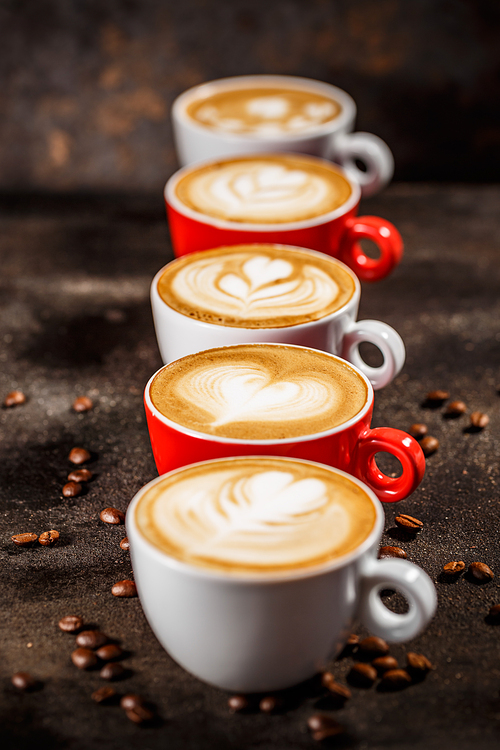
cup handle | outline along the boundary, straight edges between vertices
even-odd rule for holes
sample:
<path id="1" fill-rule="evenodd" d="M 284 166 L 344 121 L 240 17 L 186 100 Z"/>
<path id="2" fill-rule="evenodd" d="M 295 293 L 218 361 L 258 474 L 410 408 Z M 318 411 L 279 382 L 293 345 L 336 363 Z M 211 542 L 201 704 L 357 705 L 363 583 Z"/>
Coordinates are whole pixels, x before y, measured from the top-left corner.
<path id="1" fill-rule="evenodd" d="M 427 626 L 436 611 L 437 599 L 434 584 L 426 573 L 416 565 L 404 560 L 377 560 L 368 556 L 362 564 L 361 573 L 362 577 L 360 603 L 358 614 L 361 620 L 371 633 L 393 642 L 406 641 L 413 638 Z M 379 592 L 387 588 L 399 590 L 409 602 L 409 610 L 404 614 L 397 614 L 389 610 L 380 599 Z"/>
<path id="2" fill-rule="evenodd" d="M 404 365 L 406 353 L 403 341 L 399 334 L 390 326 L 380 321 L 372 320 L 362 320 L 354 323 L 344 336 L 341 356 L 353 364 L 367 376 L 375 390 L 382 388 L 390 382 L 400 371 Z M 359 354 L 359 345 L 363 342 L 373 343 L 382 353 L 384 360 L 381 366 L 375 367 L 368 366 Z"/>
<path id="3" fill-rule="evenodd" d="M 403 253 L 403 243 L 400 233 L 393 224 L 379 217 L 373 216 L 362 216 L 360 217 L 351 217 L 346 220 L 344 231 L 340 239 L 339 248 L 336 256 L 353 270 L 362 281 L 377 281 L 387 276 L 400 261 Z M 359 244 L 360 239 L 370 239 L 377 245 L 381 256 L 377 259 L 372 259 L 365 254 Z"/>
<path id="4" fill-rule="evenodd" d="M 417 441 L 407 433 L 393 428 L 374 428 L 367 431 L 359 440 L 354 463 L 354 474 L 369 486 L 382 502 L 397 502 L 407 497 L 418 487 L 425 473 L 425 460 L 423 452 Z M 402 475 L 394 479 L 381 472 L 374 458 L 377 452 L 386 452 L 391 454 L 399 460 L 402 466 Z"/>
<path id="5" fill-rule="evenodd" d="M 392 178 L 394 171 L 394 159 L 391 151 L 385 142 L 374 134 L 363 132 L 339 134 L 335 141 L 333 159 L 341 165 L 348 174 L 352 178 L 360 185 L 363 197 L 367 197 L 380 191 Z M 359 169 L 355 160 L 363 162 L 366 167 L 366 171 Z"/>

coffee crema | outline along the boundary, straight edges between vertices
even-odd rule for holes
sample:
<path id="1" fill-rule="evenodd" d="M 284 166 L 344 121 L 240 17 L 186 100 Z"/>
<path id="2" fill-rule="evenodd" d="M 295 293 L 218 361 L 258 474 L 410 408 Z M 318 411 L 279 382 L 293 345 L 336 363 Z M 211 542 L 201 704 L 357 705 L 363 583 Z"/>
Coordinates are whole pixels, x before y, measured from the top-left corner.
<path id="1" fill-rule="evenodd" d="M 361 376 L 344 360 L 313 349 L 274 344 L 246 344 L 207 350 L 186 356 L 167 365 L 157 373 L 150 386 L 150 398 L 155 408 L 168 419 L 189 429 L 210 435 L 243 440 L 277 440 L 309 435 L 330 430 L 347 422 L 361 411 L 367 400 L 367 386 Z"/>
<path id="2" fill-rule="evenodd" d="M 355 283 L 351 274 L 338 262 L 327 257 L 291 247 L 276 245 L 256 244 L 224 247 L 183 256 L 168 265 L 157 283 L 158 293 L 166 304 L 183 315 L 216 325 L 254 329 L 293 326 L 324 318 L 344 306 L 355 292 Z"/>
<path id="3" fill-rule="evenodd" d="M 176 197 L 187 207 L 199 213 L 219 219 L 242 223 L 275 224 L 308 220 L 334 211 L 347 202 L 352 192 L 350 182 L 332 165 L 319 159 L 302 155 L 274 154 L 230 158 L 212 162 L 191 169 L 179 179 L 175 188 Z"/>
<path id="4" fill-rule="evenodd" d="M 241 134 L 264 138 L 279 136 L 298 135 L 313 131 L 337 118 L 342 110 L 340 104 L 334 99 L 307 88 L 276 86 L 243 86 L 239 83 L 238 88 L 224 88 L 190 102 L 185 109 L 187 116 L 198 124 L 211 129 L 231 134 Z"/>
<path id="5" fill-rule="evenodd" d="M 180 561 L 199 567 L 231 574 L 279 574 L 325 564 L 354 551 L 367 539 L 376 522 L 376 512 L 373 502 L 363 489 L 347 477 L 321 465 L 284 458 L 241 457 L 191 465 L 168 475 L 145 492 L 135 510 L 135 521 L 142 535 L 158 549 Z"/>

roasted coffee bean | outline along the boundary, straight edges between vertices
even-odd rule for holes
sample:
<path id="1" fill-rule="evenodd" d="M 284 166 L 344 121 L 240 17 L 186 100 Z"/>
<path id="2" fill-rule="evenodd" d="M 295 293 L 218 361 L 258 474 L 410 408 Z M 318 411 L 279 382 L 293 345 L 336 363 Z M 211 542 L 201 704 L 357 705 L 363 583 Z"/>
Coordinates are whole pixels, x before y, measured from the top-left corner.
<path id="1" fill-rule="evenodd" d="M 143 698 L 139 694 L 128 693 L 123 696 L 120 701 L 120 707 L 125 710 L 133 710 L 138 707 L 143 706 L 145 702 Z"/>
<path id="2" fill-rule="evenodd" d="M 470 414 L 470 419 L 471 427 L 472 427 L 478 430 L 484 429 L 489 423 L 489 417 L 487 414 L 477 411 Z"/>
<path id="3" fill-rule="evenodd" d="M 124 651 L 119 645 L 111 643 L 112 644 L 107 644 L 97 649 L 96 654 L 102 661 L 109 661 L 123 657 Z"/>
<path id="4" fill-rule="evenodd" d="M 231 696 L 228 700 L 228 706 L 231 712 L 234 713 L 243 711 L 248 708 L 249 703 L 247 697 L 240 694 Z"/>
<path id="5" fill-rule="evenodd" d="M 93 408 L 93 402 L 89 397 L 85 396 L 80 397 L 76 398 L 72 405 L 73 410 L 79 413 L 88 411 Z"/>
<path id="6" fill-rule="evenodd" d="M 37 682 L 28 672 L 19 672 L 12 675 L 11 680 L 12 685 L 18 689 L 23 691 L 27 691 L 31 690 L 36 686 Z"/>
<path id="7" fill-rule="evenodd" d="M 375 658 L 372 662 L 372 666 L 376 669 L 379 676 L 389 670 L 398 669 L 398 664 L 397 660 L 393 657 L 389 655 L 386 655 Z"/>
<path id="8" fill-rule="evenodd" d="M 84 468 L 80 469 L 73 470 L 69 473 L 67 479 L 76 483 L 87 482 L 91 480 L 94 474 L 89 470 Z"/>
<path id="9" fill-rule="evenodd" d="M 423 423 L 414 423 L 409 427 L 409 432 L 415 439 L 419 440 L 426 436 L 428 432 L 427 426 Z"/>
<path id="10" fill-rule="evenodd" d="M 317 741 L 321 741 L 329 737 L 332 737 L 344 733 L 345 728 L 335 720 L 327 715 L 319 714 L 315 714 L 308 719 L 307 724 L 312 734 L 313 739 Z"/>
<path id="11" fill-rule="evenodd" d="M 116 692 L 111 686 L 103 686 L 95 691 L 91 694 L 91 698 L 97 703 L 102 703 L 108 701 L 115 696 Z"/>
<path id="12" fill-rule="evenodd" d="M 430 402 L 443 402 L 448 399 L 450 394 L 444 390 L 438 389 L 427 393 L 426 400 Z"/>
<path id="13" fill-rule="evenodd" d="M 402 548 L 393 546 L 384 546 L 379 549 L 378 556 L 379 559 L 390 558 L 396 558 L 407 559 L 407 554 Z"/>
<path id="14" fill-rule="evenodd" d="M 420 443 L 424 456 L 428 457 L 437 451 L 439 447 L 439 442 L 437 438 L 427 435 L 429 436 L 424 437 Z"/>
<path id="15" fill-rule="evenodd" d="M 120 545 L 119 545 L 122 550 L 127 551 L 130 549 L 130 545 L 128 537 L 124 537 L 120 542 Z"/>
<path id="16" fill-rule="evenodd" d="M 395 517 L 395 522 L 398 526 L 406 531 L 413 532 L 417 532 L 423 528 L 423 522 L 416 518 L 406 514 L 400 514 Z"/>
<path id="17" fill-rule="evenodd" d="M 443 567 L 443 573 L 448 576 L 453 576 L 462 573 L 465 568 L 465 565 L 464 561 L 452 561 L 447 563 Z"/>
<path id="18" fill-rule="evenodd" d="M 34 533 L 23 533 L 17 534 L 10 537 L 16 546 L 27 546 L 38 540 L 38 535 Z"/>
<path id="19" fill-rule="evenodd" d="M 84 630 L 77 635 L 76 640 L 76 644 L 82 648 L 91 649 L 95 649 L 99 648 L 108 642 L 108 637 L 103 633 L 97 630 Z"/>
<path id="20" fill-rule="evenodd" d="M 60 536 L 59 532 L 56 530 L 51 530 L 42 533 L 38 539 L 39 543 L 43 546 L 50 546 L 55 544 L 58 540 Z"/>
<path id="21" fill-rule="evenodd" d="M 346 646 L 351 647 L 351 648 L 357 646 L 359 642 L 359 636 L 355 634 L 350 634 L 348 637 L 346 642 Z"/>
<path id="22" fill-rule="evenodd" d="M 332 698 L 339 702 L 344 702 L 352 697 L 352 693 L 347 687 L 336 681 L 331 673 L 324 673 L 322 683 L 328 690 Z M 331 675 L 331 679 L 326 679 L 326 675 Z"/>
<path id="23" fill-rule="evenodd" d="M 407 669 L 412 673 L 423 675 L 433 669 L 433 667 L 429 659 L 422 654 L 419 654 L 415 652 L 409 652 L 406 654 L 407 664 Z"/>
<path id="24" fill-rule="evenodd" d="M 94 667 L 97 663 L 98 659 L 94 652 L 87 648 L 78 648 L 71 653 L 71 659 L 74 665 L 80 669 L 88 669 Z"/>
<path id="25" fill-rule="evenodd" d="M 79 631 L 83 626 L 83 620 L 80 616 L 74 615 L 69 615 L 64 617 L 59 621 L 58 625 L 61 630 L 68 633 L 75 633 Z"/>
<path id="26" fill-rule="evenodd" d="M 281 699 L 275 696 L 266 696 L 260 700 L 259 704 L 259 708 L 261 712 L 268 713 L 272 713 L 281 707 L 282 703 Z"/>
<path id="27" fill-rule="evenodd" d="M 359 687 L 371 687 L 374 683 L 377 677 L 377 672 L 375 668 L 368 664 L 359 662 L 352 665 L 351 669 L 348 676 L 349 681 Z"/>
<path id="28" fill-rule="evenodd" d="M 450 417 L 456 417 L 460 416 L 465 413 L 466 413 L 467 409 L 466 404 L 462 401 L 456 400 L 449 403 L 445 411 L 445 414 Z"/>
<path id="29" fill-rule="evenodd" d="M 114 584 L 111 590 L 112 594 L 117 597 L 123 597 L 128 598 L 137 596 L 137 590 L 136 585 L 133 581 L 129 580 L 123 580 Z"/>
<path id="30" fill-rule="evenodd" d="M 3 402 L 4 407 L 10 408 L 11 407 L 21 405 L 26 402 L 26 397 L 24 393 L 19 390 L 15 390 L 9 393 L 8 393 Z"/>
<path id="31" fill-rule="evenodd" d="M 64 497 L 75 497 L 81 494 L 82 490 L 81 484 L 75 481 L 69 481 L 64 485 L 62 489 L 62 493 Z"/>
<path id="32" fill-rule="evenodd" d="M 91 459 L 91 454 L 86 449 L 79 447 L 74 447 L 70 452 L 68 458 L 71 463 L 78 465 L 83 464 Z"/>
<path id="33" fill-rule="evenodd" d="M 126 714 L 129 719 L 130 720 L 137 724 L 145 723 L 151 721 L 154 717 L 153 712 L 144 706 L 138 706 L 135 708 L 126 710 Z"/>
<path id="34" fill-rule="evenodd" d="M 388 690 L 400 690 L 410 685 L 412 680 L 407 671 L 403 669 L 394 669 L 386 671 L 382 676 L 380 684 L 381 687 Z"/>
<path id="35" fill-rule="evenodd" d="M 372 636 L 364 639 L 359 642 L 359 648 L 358 653 L 362 654 L 364 657 L 373 659 L 379 656 L 385 656 L 389 651 L 389 646 L 381 637 Z"/>
<path id="36" fill-rule="evenodd" d="M 489 615 L 491 618 L 500 619 L 500 604 L 496 604 L 491 607 L 489 611 Z"/>
<path id="37" fill-rule="evenodd" d="M 473 577 L 479 581 L 484 582 L 494 579 L 494 574 L 490 567 L 482 562 L 472 562 L 469 566 L 468 571 Z"/>
<path id="38" fill-rule="evenodd" d="M 118 679 L 124 675 L 125 671 L 123 665 L 119 662 L 108 662 L 100 671 L 100 677 L 105 680 L 112 681 Z"/>
<path id="39" fill-rule="evenodd" d="M 125 513 L 113 507 L 103 509 L 100 513 L 100 518 L 104 523 L 117 525 L 119 524 L 123 524 L 125 520 Z"/>

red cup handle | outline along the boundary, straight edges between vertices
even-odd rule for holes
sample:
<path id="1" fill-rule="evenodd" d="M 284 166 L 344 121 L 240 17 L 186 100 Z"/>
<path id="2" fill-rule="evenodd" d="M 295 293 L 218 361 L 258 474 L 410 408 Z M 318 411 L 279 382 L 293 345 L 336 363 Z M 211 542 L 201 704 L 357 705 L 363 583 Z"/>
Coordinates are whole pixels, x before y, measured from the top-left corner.
<path id="1" fill-rule="evenodd" d="M 425 459 L 421 448 L 417 441 L 405 432 L 391 428 L 375 428 L 370 430 L 361 437 L 356 454 L 355 471 L 356 476 L 368 485 L 375 493 L 382 502 L 397 502 L 407 497 L 418 487 L 425 473 Z M 375 456 L 377 452 L 386 452 L 391 454 L 399 460 L 403 470 L 400 477 L 392 478 L 382 473 L 376 463 Z"/>
<path id="2" fill-rule="evenodd" d="M 362 281 L 376 281 L 386 277 L 400 261 L 403 253 L 403 243 L 399 231 L 389 222 L 379 217 L 373 216 L 364 216 L 360 217 L 351 217 L 346 221 L 345 230 L 341 238 L 337 257 L 352 269 Z M 359 244 L 360 239 L 368 239 L 373 241 L 378 247 L 380 251 L 380 257 L 374 260 L 366 255 Z"/>

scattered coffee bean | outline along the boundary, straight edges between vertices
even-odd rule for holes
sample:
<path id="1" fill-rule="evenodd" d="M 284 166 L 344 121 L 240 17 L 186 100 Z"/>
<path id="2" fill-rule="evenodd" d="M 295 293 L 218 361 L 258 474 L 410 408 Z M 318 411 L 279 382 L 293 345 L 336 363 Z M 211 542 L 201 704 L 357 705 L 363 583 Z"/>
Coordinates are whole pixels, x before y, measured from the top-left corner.
<path id="1" fill-rule="evenodd" d="M 491 618 L 500 619 L 500 604 L 496 604 L 491 607 L 489 611 L 489 615 Z"/>
<path id="2" fill-rule="evenodd" d="M 413 652 L 409 652 L 406 654 L 407 664 L 407 668 L 410 672 L 415 674 L 424 675 L 428 672 L 434 668 L 429 660 L 429 659 L 422 654 L 420 654 Z"/>
<path id="3" fill-rule="evenodd" d="M 94 652 L 87 648 L 78 648 L 71 653 L 71 659 L 74 665 L 80 669 L 88 669 L 94 667 L 97 663 L 98 659 Z"/>
<path id="4" fill-rule="evenodd" d="M 371 687 L 377 678 L 377 672 L 375 668 L 367 663 L 357 663 L 353 664 L 349 673 L 348 678 L 351 683 L 359 687 Z"/>
<path id="5" fill-rule="evenodd" d="M 416 518 L 406 514 L 400 514 L 395 517 L 395 523 L 401 528 L 407 531 L 412 532 L 417 532 L 423 528 L 423 522 Z"/>
<path id="6" fill-rule="evenodd" d="M 81 494 L 82 490 L 81 484 L 75 481 L 69 481 L 63 486 L 62 491 L 62 495 L 65 497 L 75 497 Z"/>
<path id="7" fill-rule="evenodd" d="M 8 408 L 24 404 L 26 401 L 26 397 L 24 393 L 18 390 L 15 390 L 7 394 L 3 402 L 4 407 Z"/>
<path id="8" fill-rule="evenodd" d="M 331 673 L 328 672 L 323 674 L 322 679 L 322 683 L 328 690 L 333 698 L 340 703 L 340 702 L 344 702 L 352 697 L 352 693 L 347 687 L 336 681 Z M 331 679 L 327 679 L 326 675 L 330 675 Z"/>
<path id="9" fill-rule="evenodd" d="M 400 690 L 410 685 L 412 680 L 407 671 L 403 669 L 393 669 L 385 672 L 382 676 L 380 684 L 381 687 L 388 690 Z"/>
<path id="10" fill-rule="evenodd" d="M 390 558 L 396 558 L 407 559 L 407 554 L 402 548 L 393 546 L 384 546 L 379 549 L 378 556 L 379 559 Z"/>
<path id="11" fill-rule="evenodd" d="M 380 675 L 384 673 L 389 670 L 398 669 L 398 663 L 396 659 L 389 655 L 376 657 L 372 662 L 372 666 L 374 666 L 378 673 Z"/>
<path id="12" fill-rule="evenodd" d="M 101 661 L 109 661 L 117 659 L 122 658 L 124 653 L 122 648 L 116 644 L 107 644 L 97 649 L 96 654 Z"/>
<path id="13" fill-rule="evenodd" d="M 104 523 L 117 525 L 119 524 L 123 524 L 125 520 L 125 513 L 113 507 L 103 509 L 100 513 L 100 518 Z"/>
<path id="14" fill-rule="evenodd" d="M 23 691 L 27 691 L 31 690 L 36 686 L 37 682 L 28 672 L 19 672 L 12 675 L 11 680 L 12 685 L 18 689 Z"/>
<path id="15" fill-rule="evenodd" d="M 487 414 L 477 411 L 470 414 L 470 420 L 471 426 L 475 429 L 480 430 L 484 429 L 489 423 L 489 417 Z"/>
<path id="16" fill-rule="evenodd" d="M 68 481 L 77 482 L 75 483 L 87 482 L 91 480 L 94 474 L 89 470 L 84 468 L 80 469 L 73 470 L 69 473 L 67 477 Z"/>
<path id="17" fill-rule="evenodd" d="M 450 417 L 457 417 L 462 415 L 466 413 L 467 409 L 466 404 L 460 400 L 456 400 L 449 403 L 445 411 L 445 414 Z"/>
<path id="18" fill-rule="evenodd" d="M 93 402 L 89 397 L 85 396 L 80 397 L 76 398 L 72 405 L 73 410 L 79 413 L 88 411 L 93 408 Z"/>
<path id="19" fill-rule="evenodd" d="M 482 562 L 472 562 L 469 566 L 468 571 L 473 577 L 479 581 L 484 582 L 494 579 L 494 574 L 490 567 Z"/>
<path id="20" fill-rule="evenodd" d="M 64 617 L 59 621 L 58 625 L 61 630 L 68 633 L 75 633 L 79 631 L 83 625 L 83 620 L 80 616 L 74 615 L 69 615 Z"/>
<path id="21" fill-rule="evenodd" d="M 427 424 L 419 423 L 414 423 L 409 427 L 409 432 L 415 439 L 419 440 L 426 436 L 428 432 Z"/>
<path id="22" fill-rule="evenodd" d="M 137 590 L 136 585 L 133 581 L 129 580 L 123 580 L 114 584 L 111 590 L 112 594 L 117 597 L 123 597 L 128 598 L 137 596 Z"/>
<path id="23" fill-rule="evenodd" d="M 125 669 L 120 662 L 108 662 L 100 671 L 100 678 L 111 681 L 118 679 L 125 673 Z"/>
<path id="24" fill-rule="evenodd" d="M 364 657 L 373 659 L 374 658 L 387 655 L 389 651 L 389 646 L 381 637 L 372 636 L 364 639 L 359 642 L 359 653 L 363 655 Z"/>
<path id="25" fill-rule="evenodd" d="M 261 712 L 268 713 L 272 713 L 276 711 L 281 705 L 281 700 L 275 696 L 266 696 L 260 700 L 259 704 L 259 708 Z"/>
<path id="26" fill-rule="evenodd" d="M 228 700 L 228 706 L 231 712 L 235 713 L 243 711 L 248 708 L 249 703 L 247 698 L 243 695 L 232 695 Z"/>
<path id="27" fill-rule="evenodd" d="M 137 724 L 145 723 L 151 721 L 154 717 L 153 712 L 144 706 L 138 706 L 135 708 L 126 710 L 126 714 L 129 719 L 130 720 Z"/>
<path id="28" fill-rule="evenodd" d="M 83 464 L 91 459 L 91 454 L 86 449 L 79 447 L 74 447 L 70 452 L 68 458 L 71 463 L 78 465 Z"/>
<path id="29" fill-rule="evenodd" d="M 437 451 L 439 447 L 439 442 L 437 438 L 428 435 L 422 439 L 421 443 L 420 443 L 424 456 L 428 457 Z"/>
<path id="30" fill-rule="evenodd" d="M 84 630 L 77 635 L 76 640 L 76 644 L 80 647 L 87 649 L 95 649 L 99 648 L 108 642 L 108 637 L 103 633 L 97 630 Z"/>
<path id="31" fill-rule="evenodd" d="M 354 634 L 350 634 L 348 637 L 346 642 L 346 646 L 350 647 L 354 647 L 358 645 L 359 641 L 360 640 L 358 635 Z"/>
<path id="32" fill-rule="evenodd" d="M 27 546 L 38 540 L 38 535 L 34 533 L 23 533 L 17 534 L 10 537 L 16 546 Z"/>
<path id="33" fill-rule="evenodd" d="M 56 530 L 51 530 L 42 533 L 38 539 L 39 543 L 43 546 L 50 546 L 55 544 L 58 540 L 60 536 L 59 532 Z"/>
<path id="34" fill-rule="evenodd" d="M 121 549 L 127 551 L 130 549 L 130 545 L 128 537 L 124 537 L 120 542 L 120 545 L 119 545 Z"/>
<path id="35" fill-rule="evenodd" d="M 120 707 L 125 710 L 134 710 L 138 707 L 143 706 L 145 702 L 143 698 L 139 694 L 128 693 L 123 696 L 120 701 Z"/>
<path id="36" fill-rule="evenodd" d="M 116 692 L 111 686 L 103 686 L 95 691 L 91 694 L 91 698 L 97 703 L 102 703 L 108 701 L 115 696 Z"/>
<path id="37" fill-rule="evenodd" d="M 454 576 L 462 573 L 465 568 L 465 564 L 464 561 L 452 561 L 447 563 L 443 567 L 443 573 L 448 576 Z"/>
<path id="38" fill-rule="evenodd" d="M 319 714 L 315 714 L 308 719 L 307 724 L 312 734 L 314 740 L 319 741 L 344 733 L 345 728 L 335 720 L 327 715 Z"/>
<path id="39" fill-rule="evenodd" d="M 430 402 L 443 402 L 448 399 L 450 394 L 444 390 L 439 389 L 431 391 L 426 395 L 426 400 Z"/>

